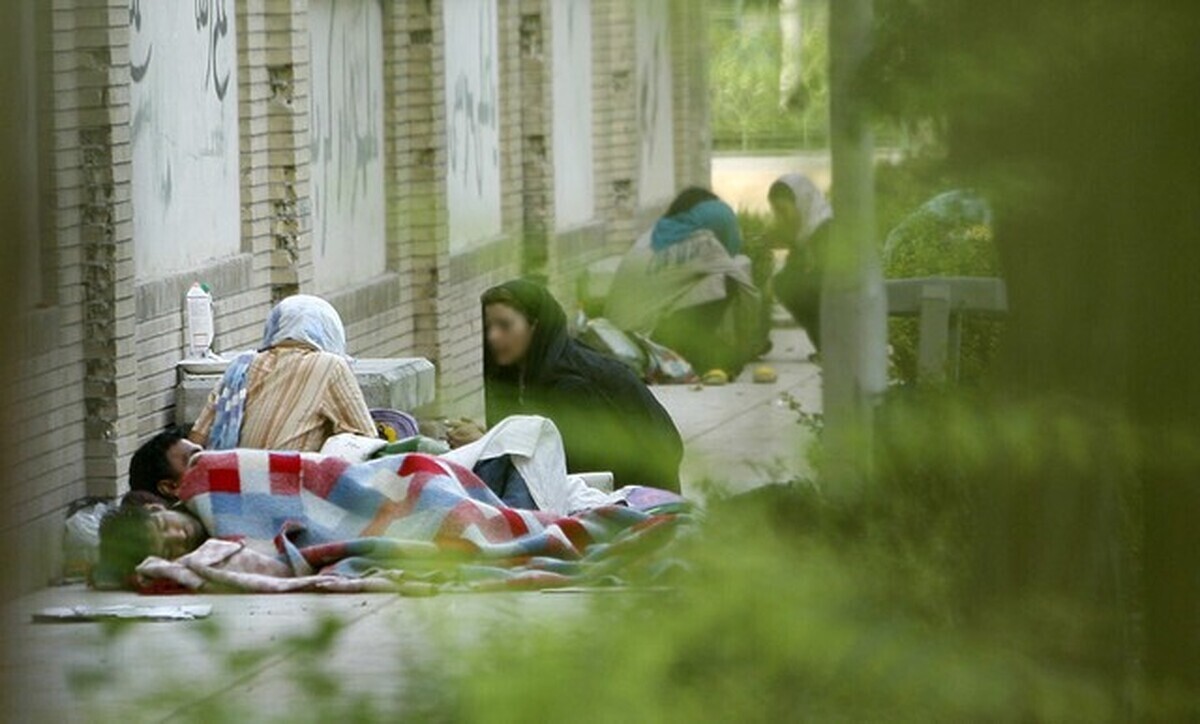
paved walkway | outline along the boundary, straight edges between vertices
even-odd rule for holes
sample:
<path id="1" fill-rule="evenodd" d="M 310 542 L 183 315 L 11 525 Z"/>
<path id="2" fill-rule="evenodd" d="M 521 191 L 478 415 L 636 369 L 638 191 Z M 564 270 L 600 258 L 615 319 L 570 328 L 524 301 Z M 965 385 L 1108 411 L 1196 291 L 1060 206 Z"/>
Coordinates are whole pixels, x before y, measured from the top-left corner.
<path id="1" fill-rule="evenodd" d="M 425 599 L 386 595 L 244 595 L 149 598 L 127 593 L 96 592 L 73 586 L 43 590 L 3 610 L 3 672 L 17 684 L 8 690 L 21 694 L 0 704 L 8 721 L 33 722 L 92 721 L 154 721 L 213 714 L 217 706 L 233 707 L 232 713 L 270 711 L 276 716 L 292 710 L 282 703 L 296 701 L 296 686 L 313 686 L 308 675 L 316 662 L 346 688 L 340 693 L 369 692 L 392 710 L 419 699 L 419 686 L 430 685 L 430 667 L 456 645 L 469 647 L 484 630 L 523 630 L 582 614 L 593 597 L 612 593 L 540 593 L 447 595 Z M 806 469 L 803 450 L 807 441 L 794 413 L 779 401 L 784 392 L 794 396 L 809 410 L 819 405 L 819 371 L 805 360 L 812 347 L 798 329 L 780 329 L 774 333 L 774 350 L 767 360 L 781 375 L 776 385 L 755 385 L 742 380 L 721 388 L 660 387 L 655 390 L 676 419 L 687 443 L 684 471 L 685 492 L 700 499 L 717 483 L 734 492 L 790 477 Z M 30 615 L 43 607 L 79 605 L 211 603 L 214 612 L 209 622 L 134 624 L 109 635 L 100 624 L 31 624 Z M 292 637 L 310 635 L 329 616 L 345 627 L 328 654 L 283 646 Z M 243 661 L 235 675 L 230 666 L 238 651 L 270 650 L 264 659 Z"/>
<path id="2" fill-rule="evenodd" d="M 777 383 L 763 385 L 750 383 L 754 365 L 748 367 L 737 381 L 727 386 L 695 388 L 687 386 L 656 387 L 655 392 L 674 418 L 685 440 L 685 455 L 682 473 L 686 496 L 701 499 L 713 486 L 735 494 L 771 482 L 783 482 L 810 472 L 806 452 L 812 437 L 797 423 L 798 415 L 785 403 L 785 397 L 792 397 L 807 411 L 818 411 L 820 407 L 820 370 L 806 360 L 813 349 L 806 335 L 797 328 L 774 330 L 772 337 L 775 347 L 762 363 L 772 365 L 780 375 Z"/>

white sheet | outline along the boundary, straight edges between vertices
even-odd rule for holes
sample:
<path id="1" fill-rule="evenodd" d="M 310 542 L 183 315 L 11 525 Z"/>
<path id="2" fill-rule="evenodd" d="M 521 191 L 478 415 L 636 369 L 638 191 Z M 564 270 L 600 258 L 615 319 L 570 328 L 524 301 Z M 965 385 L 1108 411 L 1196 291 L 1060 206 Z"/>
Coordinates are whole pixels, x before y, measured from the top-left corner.
<path id="1" fill-rule="evenodd" d="M 446 459 L 470 469 L 480 461 L 508 454 L 527 484 L 532 498 L 541 510 L 566 515 L 589 508 L 615 503 L 625 498 L 621 492 L 611 492 L 612 473 L 590 473 L 583 475 L 571 475 L 567 473 L 565 454 L 560 433 L 550 419 L 536 416 L 513 416 L 502 420 L 477 441 L 442 455 Z M 608 493 L 592 485 L 608 486 Z"/>

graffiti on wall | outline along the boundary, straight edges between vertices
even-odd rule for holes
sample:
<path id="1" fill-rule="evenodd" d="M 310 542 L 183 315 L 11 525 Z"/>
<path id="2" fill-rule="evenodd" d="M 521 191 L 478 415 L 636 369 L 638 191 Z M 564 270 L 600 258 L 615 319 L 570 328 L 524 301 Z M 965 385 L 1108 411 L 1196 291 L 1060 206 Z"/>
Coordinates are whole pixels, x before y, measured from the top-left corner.
<path id="1" fill-rule="evenodd" d="M 500 176 L 497 11 L 496 0 L 446 0 L 443 9 L 445 48 L 445 103 L 447 142 L 447 203 L 450 246 L 452 253 L 499 235 L 502 229 Z"/>
<path id="2" fill-rule="evenodd" d="M 230 82 L 231 70 L 228 66 L 222 72 L 218 59 L 218 50 L 228 35 L 229 24 L 225 0 L 195 0 L 195 16 L 196 30 L 208 37 L 208 56 L 205 68 L 205 88 L 211 86 L 219 101 L 224 99 Z"/>
<path id="3" fill-rule="evenodd" d="M 670 56 L 669 0 L 639 0 L 635 19 L 636 35 L 636 62 L 637 119 L 640 142 L 639 200 L 644 207 L 673 197 L 675 191 L 672 96 L 672 74 Z"/>
<path id="4" fill-rule="evenodd" d="M 594 215 L 594 189 L 592 77 L 591 0 L 557 0 L 552 6 L 553 142 L 556 227 L 560 230 L 576 227 L 591 221 Z"/>
<path id="5" fill-rule="evenodd" d="M 334 291 L 384 273 L 386 261 L 386 216 L 383 155 L 384 137 L 382 14 L 379 0 L 313 0 L 309 7 L 311 67 L 310 106 L 310 146 L 312 175 L 314 276 L 320 291 Z"/>
<path id="6" fill-rule="evenodd" d="M 240 249 L 240 195 L 238 114 L 233 70 L 237 61 L 233 15 L 226 8 L 227 0 L 157 3 L 129 0 L 130 51 L 133 226 L 136 272 L 141 280 L 192 268 L 212 259 L 237 253 Z"/>
<path id="7" fill-rule="evenodd" d="M 151 41 L 146 44 L 145 56 L 139 61 L 131 61 L 131 78 L 134 83 L 141 83 L 149 67 L 153 53 L 153 42 Z M 134 34 L 140 36 L 142 28 L 141 0 L 132 0 L 130 4 L 129 17 L 129 24 Z"/>

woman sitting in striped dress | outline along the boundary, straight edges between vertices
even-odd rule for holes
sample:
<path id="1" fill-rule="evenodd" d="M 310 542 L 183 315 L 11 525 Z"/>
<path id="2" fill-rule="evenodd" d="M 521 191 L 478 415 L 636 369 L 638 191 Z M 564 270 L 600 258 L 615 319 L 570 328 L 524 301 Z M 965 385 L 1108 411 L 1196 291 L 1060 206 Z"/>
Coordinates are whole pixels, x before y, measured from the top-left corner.
<path id="1" fill-rule="evenodd" d="M 361 390 L 349 365 L 343 324 L 336 310 L 325 300 L 309 295 L 295 295 L 284 299 L 269 313 L 260 350 L 239 356 L 230 364 L 193 427 L 190 439 L 210 450 L 245 448 L 318 452 L 329 437 L 344 432 L 376 438 L 377 432 Z"/>

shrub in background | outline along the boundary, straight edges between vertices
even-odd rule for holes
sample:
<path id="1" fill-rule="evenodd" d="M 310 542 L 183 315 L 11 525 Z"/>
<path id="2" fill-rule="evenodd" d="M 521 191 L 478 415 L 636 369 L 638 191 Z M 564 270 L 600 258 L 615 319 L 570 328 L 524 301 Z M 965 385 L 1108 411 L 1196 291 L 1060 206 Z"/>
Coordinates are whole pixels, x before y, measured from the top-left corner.
<path id="1" fill-rule="evenodd" d="M 883 260 L 886 279 L 898 279 L 933 276 L 1001 276 L 992 233 L 990 215 L 984 202 L 967 192 L 958 191 L 933 195 L 951 183 L 938 175 L 929 159 L 918 159 L 880 166 L 878 179 L 880 222 L 890 226 L 880 237 L 885 239 Z M 1003 322 L 995 319 L 966 317 L 963 321 L 959 365 L 959 382 L 973 385 L 982 379 L 995 355 Z M 919 320 L 915 318 L 890 318 L 889 326 L 891 374 L 895 382 L 909 385 L 916 381 L 918 364 Z"/>

